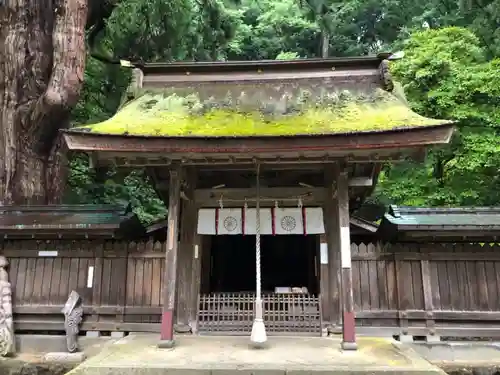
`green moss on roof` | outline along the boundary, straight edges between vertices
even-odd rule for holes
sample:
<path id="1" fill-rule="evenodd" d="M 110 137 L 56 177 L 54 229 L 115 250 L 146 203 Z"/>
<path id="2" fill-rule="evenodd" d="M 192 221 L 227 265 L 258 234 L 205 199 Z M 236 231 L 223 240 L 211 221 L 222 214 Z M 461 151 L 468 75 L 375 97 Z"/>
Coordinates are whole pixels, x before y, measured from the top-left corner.
<path id="1" fill-rule="evenodd" d="M 345 91 L 338 93 L 326 93 L 314 96 L 305 90 L 294 96 L 269 97 L 256 103 L 254 98 L 245 97 L 245 92 L 234 100 L 229 94 L 224 98 L 202 98 L 192 93 L 183 95 L 175 92 L 146 93 L 127 104 L 111 118 L 101 123 L 79 127 L 74 130 L 88 131 L 97 133 L 125 135 L 170 136 L 268 136 L 328 134 L 374 131 L 385 131 L 399 128 L 436 125 L 446 123 L 447 121 L 431 119 L 420 116 L 391 94 L 378 88 L 369 95 Z"/>

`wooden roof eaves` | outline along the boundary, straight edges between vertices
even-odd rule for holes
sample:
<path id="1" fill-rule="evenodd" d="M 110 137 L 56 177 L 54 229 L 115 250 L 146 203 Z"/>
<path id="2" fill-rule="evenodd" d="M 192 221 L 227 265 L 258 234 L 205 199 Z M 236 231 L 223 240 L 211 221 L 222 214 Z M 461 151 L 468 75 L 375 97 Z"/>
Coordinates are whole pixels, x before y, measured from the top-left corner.
<path id="1" fill-rule="evenodd" d="M 115 213 L 120 215 L 129 212 L 129 205 L 125 206 L 121 205 L 110 205 L 106 204 L 98 205 L 77 204 L 75 205 L 40 205 L 18 206 L 4 206 L 0 207 L 0 214 L 15 212 L 22 213 L 34 212 L 65 213 L 79 213 L 77 214 L 86 213 Z"/>
<path id="2" fill-rule="evenodd" d="M 385 241 L 392 242 L 425 241 L 449 242 L 480 241 L 496 241 L 500 236 L 500 225 L 481 225 L 441 224 L 437 225 L 423 224 L 399 224 L 393 219 L 401 218 L 400 212 L 393 209 L 398 207 L 394 205 L 384 216 L 377 232 L 377 237 Z M 413 210 L 420 210 L 420 212 L 429 212 L 429 210 L 450 210 L 447 208 L 429 208 L 410 208 Z M 497 211 L 497 208 L 486 208 L 486 211 Z M 464 210 L 466 214 L 468 210 Z"/>
<path id="3" fill-rule="evenodd" d="M 0 241 L 5 240 L 35 239 L 93 239 L 97 238 L 112 239 L 118 239 L 122 237 L 119 233 L 119 225 L 96 226 L 92 228 L 78 228 L 66 226 L 67 227 L 58 227 L 42 226 L 38 227 L 34 226 L 28 226 L 22 229 L 18 229 L 10 227 L 6 227 L 0 228 Z"/>
<path id="4" fill-rule="evenodd" d="M 468 225 L 446 224 L 434 225 L 426 224 L 408 225 L 394 224 L 397 231 L 412 232 L 426 231 L 426 232 L 430 231 L 434 232 L 445 231 L 479 231 L 483 232 L 488 231 L 500 231 L 500 225 Z"/>
<path id="5" fill-rule="evenodd" d="M 120 221 L 115 223 L 97 224 L 23 224 L 22 226 L 0 225 L 0 239 L 51 238 L 51 239 L 98 238 L 116 239 L 129 238 L 138 238 L 144 236 L 146 232 L 137 215 L 131 211 L 120 215 Z M 67 211 L 68 207 L 73 208 L 79 213 L 83 212 L 77 208 L 85 208 L 83 204 L 81 207 L 76 206 L 61 206 Z M 32 211 L 39 211 L 40 206 L 31 206 Z M 13 212 L 15 208 L 20 209 L 20 207 L 9 206 L 10 212 Z M 110 212 L 116 212 L 112 206 L 108 206 Z M 24 212 L 30 211 L 27 208 Z M 100 213 L 105 212 L 104 208 Z M 90 212 L 96 212 L 95 210 Z"/>
<path id="6" fill-rule="evenodd" d="M 254 71 L 260 68 L 265 68 L 266 71 L 273 70 L 308 70 L 321 69 L 327 67 L 347 67 L 352 68 L 361 67 L 378 67 L 381 61 L 390 57 L 392 53 L 381 53 L 375 56 L 366 56 L 331 58 L 318 58 L 283 60 L 268 60 L 246 61 L 226 61 L 204 62 L 145 63 L 135 64 L 135 67 L 141 69 L 146 74 L 164 74 L 182 72 L 188 71 L 193 72 L 229 72 Z"/>
<path id="7" fill-rule="evenodd" d="M 161 219 L 161 220 L 154 223 L 146 227 L 146 233 L 149 234 L 159 230 L 166 230 L 168 226 L 168 220 L 166 219 Z"/>
<path id="8" fill-rule="evenodd" d="M 474 214 L 493 214 L 500 215 L 500 207 L 421 207 L 401 206 L 391 205 L 389 209 L 389 214 L 395 217 L 399 217 L 407 215 L 413 216 L 418 215 L 427 215 L 431 214 L 434 215 L 439 214 L 441 215 L 452 214 L 456 215 L 457 214 L 469 215 Z"/>
<path id="9" fill-rule="evenodd" d="M 74 131 L 70 129 L 62 131 L 65 143 L 69 150 L 88 151 L 134 152 L 167 153 L 232 154 L 276 152 L 325 151 L 331 149 L 346 151 L 391 148 L 405 148 L 449 143 L 454 129 L 453 124 L 447 123 L 442 125 L 396 129 L 381 131 L 319 135 L 310 135 L 251 137 L 174 137 L 138 136 L 103 134 Z"/>
<path id="10" fill-rule="evenodd" d="M 372 222 L 369 221 L 356 216 L 351 216 L 350 219 L 350 224 L 351 224 L 362 229 L 367 232 L 372 233 L 376 233 L 379 227 L 376 223 Z"/>

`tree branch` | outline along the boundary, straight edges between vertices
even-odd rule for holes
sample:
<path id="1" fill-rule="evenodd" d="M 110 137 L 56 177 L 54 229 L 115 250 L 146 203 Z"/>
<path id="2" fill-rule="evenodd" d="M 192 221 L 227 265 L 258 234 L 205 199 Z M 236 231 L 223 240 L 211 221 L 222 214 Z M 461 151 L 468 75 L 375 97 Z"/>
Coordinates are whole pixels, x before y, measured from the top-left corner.
<path id="1" fill-rule="evenodd" d="M 111 15 L 115 7 L 119 4 L 120 0 L 88 0 L 88 7 L 89 9 L 85 29 L 89 31 L 88 39 L 90 48 L 93 48 L 95 44 L 97 36 L 104 30 L 106 25 L 106 21 Z"/>
<path id="2" fill-rule="evenodd" d="M 106 56 L 96 52 L 96 46 L 98 42 L 97 38 L 101 33 L 105 31 L 106 21 L 112 14 L 113 10 L 117 7 L 121 0 L 88 0 L 89 8 L 87 22 L 85 27 L 88 31 L 87 44 L 87 53 L 93 58 L 105 64 L 116 65 L 120 65 L 122 60 L 129 60 L 139 64 L 143 62 L 131 57 L 124 58 L 122 57 Z"/>
<path id="3" fill-rule="evenodd" d="M 31 115 L 31 120 L 34 135 L 35 149 L 39 154 L 49 154 L 60 128 L 67 126 L 70 112 L 76 103 L 78 99 L 83 80 L 84 74 L 86 52 L 85 47 L 85 28 L 87 17 L 87 0 L 60 0 L 55 2 L 54 9 L 55 17 L 52 36 L 52 48 L 53 62 L 51 75 L 46 89 L 37 102 Z"/>

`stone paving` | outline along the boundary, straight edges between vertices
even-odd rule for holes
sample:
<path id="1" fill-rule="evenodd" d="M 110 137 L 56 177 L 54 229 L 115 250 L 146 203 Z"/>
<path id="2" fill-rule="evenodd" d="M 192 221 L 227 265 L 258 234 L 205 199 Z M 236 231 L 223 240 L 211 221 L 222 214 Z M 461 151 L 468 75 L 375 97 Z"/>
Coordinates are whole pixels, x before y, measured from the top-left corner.
<path id="1" fill-rule="evenodd" d="M 449 374 L 463 374 L 486 375 L 500 375 L 500 344 L 493 342 L 441 342 L 430 344 L 415 344 L 411 345 L 414 351 L 430 362 L 438 366 L 444 370 Z"/>
<path id="2" fill-rule="evenodd" d="M 158 335 L 130 335 L 108 346 L 100 353 L 86 361 L 67 375 L 228 375 L 236 372 L 251 375 L 281 375 L 338 374 L 342 375 L 353 374 L 395 374 L 420 375 L 429 374 L 442 375 L 444 372 L 421 357 L 408 347 L 397 343 L 390 339 L 362 337 L 358 339 L 359 350 L 355 351 L 341 351 L 339 338 L 329 338 L 270 337 L 267 349 L 250 349 L 248 337 L 215 337 L 181 336 L 176 339 L 176 346 L 172 349 L 160 349 L 156 347 L 158 340 Z"/>

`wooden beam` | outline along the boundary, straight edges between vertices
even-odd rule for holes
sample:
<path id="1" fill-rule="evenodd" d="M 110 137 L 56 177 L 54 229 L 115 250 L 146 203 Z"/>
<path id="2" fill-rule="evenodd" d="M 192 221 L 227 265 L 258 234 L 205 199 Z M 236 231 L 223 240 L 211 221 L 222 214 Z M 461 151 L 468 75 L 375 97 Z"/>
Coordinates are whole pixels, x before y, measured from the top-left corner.
<path id="1" fill-rule="evenodd" d="M 349 187 L 371 187 L 373 184 L 373 178 L 369 177 L 354 177 L 349 180 Z M 232 189 L 197 189 L 195 195 L 195 201 L 198 194 L 203 194 L 207 195 L 211 192 L 217 193 L 219 196 L 223 190 L 226 195 L 228 192 L 238 194 L 238 191 L 246 191 L 246 195 L 250 189 L 239 189 L 236 188 Z M 277 187 L 275 188 L 262 188 L 261 191 L 274 189 L 278 192 L 283 193 L 284 190 L 289 191 L 296 191 L 292 189 L 305 189 L 309 191 L 313 191 L 316 193 L 323 194 L 319 191 L 324 189 L 323 188 L 311 187 L 313 188 Z M 156 183 L 155 188 L 159 190 L 167 190 L 169 185 L 167 181 L 160 181 Z"/>
<path id="2" fill-rule="evenodd" d="M 296 201 L 300 198 L 305 202 L 321 202 L 324 198 L 325 192 L 325 188 L 309 188 L 297 187 L 295 188 L 260 188 L 261 201 L 265 204 L 274 205 L 274 201 L 282 201 L 284 205 L 286 200 L 290 205 L 296 205 Z M 236 206 L 240 206 L 246 199 L 251 205 L 256 196 L 256 189 L 225 189 L 199 189 L 195 190 L 195 201 L 204 206 L 211 206 L 218 205 L 218 201 L 222 197 L 224 206 L 230 206 L 232 199 Z"/>
<path id="3" fill-rule="evenodd" d="M 371 177 L 354 177 L 349 179 L 348 184 L 349 187 L 369 187 L 373 186 L 373 178 Z"/>
<path id="4" fill-rule="evenodd" d="M 174 331 L 174 315 L 176 291 L 177 273 L 177 263 L 179 224 L 180 194 L 181 178 L 181 170 L 178 166 L 170 170 L 170 183 L 168 213 L 168 225 L 167 240 L 165 244 L 165 252 L 166 260 L 163 291 L 163 303 L 161 323 L 161 336 L 159 346 L 161 348 L 169 348 L 173 347 L 174 343 L 173 335 Z"/>
<path id="5" fill-rule="evenodd" d="M 228 155 L 224 158 L 220 157 L 216 159 L 212 158 L 200 158 L 184 157 L 173 160 L 158 156 L 140 157 L 133 156 L 129 154 L 123 157 L 117 157 L 101 153 L 101 163 L 106 164 L 110 163 L 118 167 L 143 167 L 168 166 L 175 162 L 179 162 L 183 165 L 187 166 L 212 167 L 219 166 L 232 168 L 246 166 L 250 168 L 255 165 L 255 160 L 258 159 L 262 166 L 271 165 L 278 165 L 283 168 L 297 164 L 308 165 L 331 163 L 340 159 L 344 159 L 348 164 L 365 163 L 376 163 L 399 162 L 411 158 L 411 155 L 404 155 L 399 152 L 395 154 L 383 155 L 372 154 L 368 155 L 351 156 L 343 154 L 314 157 L 288 157 L 284 158 L 274 157 L 262 157 L 258 154 L 237 158 Z"/>
<path id="6" fill-rule="evenodd" d="M 262 172 L 267 171 L 311 171 L 316 170 L 320 172 L 324 169 L 324 163 L 298 163 L 287 163 L 283 164 L 277 163 L 268 163 L 261 165 Z M 242 172 L 246 171 L 253 172 L 255 171 L 255 165 L 247 163 L 248 164 L 243 163 L 243 164 L 236 163 L 234 164 L 224 164 L 202 165 L 198 166 L 199 172 L 229 172 L 233 171 Z"/>

